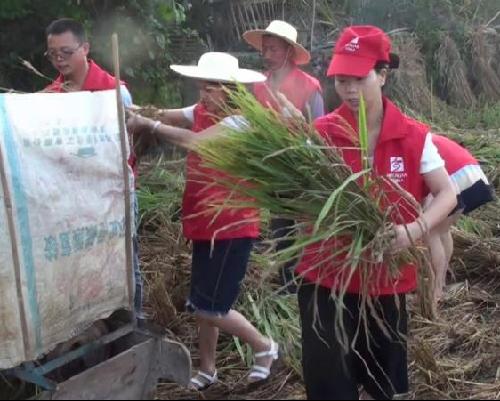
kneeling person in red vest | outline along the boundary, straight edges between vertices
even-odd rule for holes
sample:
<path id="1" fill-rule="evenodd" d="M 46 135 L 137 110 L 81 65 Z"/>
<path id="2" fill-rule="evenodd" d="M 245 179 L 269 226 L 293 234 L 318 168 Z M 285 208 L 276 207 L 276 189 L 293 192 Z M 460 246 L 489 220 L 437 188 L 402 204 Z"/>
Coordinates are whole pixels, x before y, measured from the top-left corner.
<path id="1" fill-rule="evenodd" d="M 430 232 L 427 243 L 431 252 L 432 262 L 437 272 L 435 298 L 436 303 L 441 299 L 446 282 L 446 278 L 454 247 L 451 228 L 459 219 L 463 215 L 467 215 L 495 199 L 494 191 L 476 158 L 465 148 L 447 137 L 433 134 L 433 141 L 445 163 L 446 167 L 457 195 L 457 205 L 447 219 Z M 432 194 L 425 199 L 425 205 L 432 203 Z"/>

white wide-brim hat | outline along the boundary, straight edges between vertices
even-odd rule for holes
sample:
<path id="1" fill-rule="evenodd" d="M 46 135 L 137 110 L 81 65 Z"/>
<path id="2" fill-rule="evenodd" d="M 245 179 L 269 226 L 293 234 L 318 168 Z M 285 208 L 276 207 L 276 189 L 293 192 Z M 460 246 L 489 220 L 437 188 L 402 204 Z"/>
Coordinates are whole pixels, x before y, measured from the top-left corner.
<path id="1" fill-rule="evenodd" d="M 247 84 L 258 83 L 266 81 L 267 77 L 259 72 L 247 69 L 240 69 L 238 59 L 228 53 L 214 52 L 208 52 L 201 56 L 197 66 L 187 65 L 171 65 L 170 68 L 174 71 L 185 77 L 201 80 L 225 83 L 236 83 Z"/>
<path id="2" fill-rule="evenodd" d="M 302 65 L 310 63 L 311 57 L 310 52 L 297 42 L 298 38 L 298 32 L 294 27 L 286 22 L 278 20 L 274 20 L 265 30 L 251 30 L 244 33 L 243 36 L 247 43 L 256 49 L 262 51 L 263 36 L 274 36 L 280 38 L 294 47 L 295 51 L 295 55 L 294 60 L 297 65 Z"/>

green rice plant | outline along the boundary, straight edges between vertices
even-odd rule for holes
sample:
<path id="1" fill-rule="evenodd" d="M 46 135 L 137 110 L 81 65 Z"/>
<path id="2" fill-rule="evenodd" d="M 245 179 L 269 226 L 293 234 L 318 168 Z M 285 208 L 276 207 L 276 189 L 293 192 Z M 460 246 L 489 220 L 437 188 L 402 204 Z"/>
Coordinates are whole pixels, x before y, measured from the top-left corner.
<path id="1" fill-rule="evenodd" d="M 360 146 L 363 164 L 363 169 L 367 170 L 371 167 L 369 166 L 368 151 L 368 130 L 367 125 L 366 106 L 365 101 L 363 96 L 360 96 L 360 100 L 359 117 L 358 116 L 359 124 L 359 136 Z"/>
<path id="2" fill-rule="evenodd" d="M 464 233 L 471 234 L 475 235 L 481 238 L 490 238 L 494 236 L 491 228 L 487 222 L 479 220 L 470 216 L 462 216 L 457 224 L 457 228 L 464 232 Z"/>
<path id="3" fill-rule="evenodd" d="M 248 288 L 244 291 L 238 306 L 238 310 L 254 323 L 257 329 L 268 337 L 272 338 L 280 344 L 282 353 L 287 365 L 293 369 L 295 373 L 301 374 L 301 344 L 298 340 L 301 336 L 301 331 L 297 300 L 295 296 L 291 295 L 287 296 L 277 296 L 272 286 L 268 284 L 256 287 L 254 286 Z M 243 344 L 235 337 L 235 345 L 238 352 L 243 361 L 250 367 L 253 362 L 253 350 L 247 345 Z"/>
<path id="4" fill-rule="evenodd" d="M 140 178 L 139 182 L 139 186 L 136 192 L 138 201 L 140 222 L 143 227 L 154 225 L 158 226 L 165 225 L 180 221 L 180 214 L 182 194 L 184 186 L 183 166 L 178 163 L 167 162 L 162 157 L 152 163 Z"/>
<path id="5" fill-rule="evenodd" d="M 346 124 L 340 123 L 347 135 L 351 135 L 363 159 L 364 169 L 355 173 L 344 161 L 341 150 L 331 147 L 308 122 L 299 118 L 285 118 L 274 111 L 262 107 L 249 92 L 242 88 L 229 93 L 230 101 L 245 118 L 247 123 L 235 129 L 229 129 L 223 134 L 201 142 L 197 150 L 208 166 L 228 174 L 219 181 L 244 197 L 245 201 L 240 197 L 233 201 L 225 199 L 223 207 L 256 207 L 266 209 L 276 216 L 297 221 L 297 233 L 294 238 L 294 245 L 276 254 L 282 262 L 296 258 L 307 247 L 314 244 L 323 244 L 327 247 L 330 240 L 339 238 L 348 239 L 336 247 L 312 269 L 319 269 L 320 274 L 330 274 L 325 267 L 334 261 L 344 280 L 332 297 L 337 301 L 339 333 L 342 333 L 343 298 L 353 275 L 359 273 L 363 284 L 362 293 L 366 308 L 371 309 L 370 284 L 378 273 L 382 262 L 388 267 L 389 274 L 392 279 L 399 278 L 401 265 L 412 263 L 429 272 L 426 253 L 423 248 L 416 246 L 396 255 L 391 252 L 394 221 L 403 221 L 401 208 L 407 208 L 417 217 L 420 213 L 420 205 L 407 193 L 387 178 L 374 175 L 368 163 L 367 152 L 368 136 L 366 126 L 366 115 L 360 114 L 361 137 Z M 391 204 L 387 194 L 395 190 L 404 200 L 402 207 Z M 427 279 L 426 286 L 431 287 Z"/>

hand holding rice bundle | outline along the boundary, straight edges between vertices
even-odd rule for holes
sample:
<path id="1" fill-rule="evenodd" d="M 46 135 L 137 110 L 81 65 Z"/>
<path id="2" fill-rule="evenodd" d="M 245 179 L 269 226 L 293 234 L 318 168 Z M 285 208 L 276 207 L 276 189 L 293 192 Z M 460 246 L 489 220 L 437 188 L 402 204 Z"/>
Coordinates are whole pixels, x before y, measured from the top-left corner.
<path id="1" fill-rule="evenodd" d="M 244 87 L 230 94 L 231 102 L 245 118 L 245 123 L 228 129 L 225 134 L 199 144 L 197 151 L 209 167 L 225 172 L 233 178 L 222 182 L 236 192 L 252 199 L 252 206 L 268 209 L 272 214 L 298 222 L 299 230 L 293 246 L 281 252 L 279 256 L 286 259 L 292 259 L 310 245 L 336 239 L 337 245 L 335 252 L 328 257 L 344 270 L 346 286 L 355 270 L 362 275 L 364 283 L 369 283 L 373 277 L 380 274 L 382 261 L 389 269 L 389 278 L 394 281 L 400 276 L 400 266 L 410 264 L 428 267 L 424 248 L 410 240 L 413 233 L 397 225 L 405 222 L 404 214 L 411 214 L 416 220 L 420 213 L 420 206 L 411 195 L 397 184 L 384 176 L 375 175 L 367 162 L 366 147 L 366 126 L 360 125 L 360 138 L 347 122 L 339 118 L 337 123 L 354 144 L 350 149 L 342 149 L 334 147 L 303 119 L 298 117 L 284 117 L 272 110 L 264 108 Z M 345 161 L 343 154 L 345 150 L 362 154 L 363 162 L 355 172 Z M 408 248 L 395 252 L 395 238 L 399 231 L 399 236 L 406 237 Z M 236 200 L 231 207 L 249 207 Z M 399 203 L 391 201 L 396 193 Z M 425 227 L 421 224 L 417 229 L 425 232 Z M 363 121 L 364 106 L 359 121 Z M 344 243 L 338 248 L 339 238 Z M 348 291 L 345 286 L 340 292 Z M 225 200 L 226 206 L 232 200 Z M 324 257 L 321 264 L 325 265 Z"/>

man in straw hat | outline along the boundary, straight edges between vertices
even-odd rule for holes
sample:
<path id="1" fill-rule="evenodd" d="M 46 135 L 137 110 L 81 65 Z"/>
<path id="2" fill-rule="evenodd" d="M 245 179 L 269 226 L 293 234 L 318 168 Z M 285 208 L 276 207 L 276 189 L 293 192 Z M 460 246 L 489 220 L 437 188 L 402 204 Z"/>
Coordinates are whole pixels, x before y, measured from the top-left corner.
<path id="1" fill-rule="evenodd" d="M 255 364 L 249 373 L 249 382 L 253 383 L 268 379 L 272 362 L 278 358 L 278 345 L 271 339 L 265 337 L 243 316 L 233 309 L 239 293 L 254 242 L 260 233 L 260 218 L 257 210 L 250 208 L 233 208 L 222 205 L 229 199 L 234 199 L 229 190 L 220 185 L 217 179 L 224 177 L 220 172 L 202 166 L 202 159 L 192 150 L 187 159 L 187 178 L 182 207 L 184 236 L 193 242 L 191 288 L 187 309 L 196 315 L 199 331 L 200 371 L 191 381 L 191 389 L 202 391 L 217 382 L 216 349 L 220 330 L 249 344 L 255 352 Z M 164 139 L 191 150 L 194 143 L 219 132 L 228 126 L 234 128 L 245 123 L 236 117 L 227 115 L 228 90 L 236 84 L 253 84 L 265 81 L 265 75 L 251 70 L 240 69 L 237 59 L 226 53 L 206 53 L 200 59 L 197 66 L 170 66 L 174 71 L 197 82 L 200 90 L 200 102 L 194 106 L 176 110 L 166 110 L 162 112 L 162 122 L 138 116 L 129 119 L 128 126 L 133 133 L 143 132 Z M 214 204 L 221 207 L 214 210 Z"/>
<path id="2" fill-rule="evenodd" d="M 318 80 L 301 70 L 298 66 L 307 65 L 311 59 L 310 53 L 301 45 L 297 42 L 298 32 L 293 26 L 283 21 L 275 20 L 264 30 L 252 30 L 245 32 L 243 36 L 246 42 L 256 49 L 261 52 L 265 64 L 268 69 L 266 73 L 267 79 L 265 83 L 256 84 L 254 88 L 256 97 L 262 104 L 277 108 L 279 104 L 275 98 L 278 93 L 282 93 L 298 109 L 302 111 L 305 116 L 314 119 L 324 115 L 324 105 L 321 86 Z"/>
<path id="3" fill-rule="evenodd" d="M 368 271 L 358 268 L 359 259 L 345 253 L 345 243 L 355 239 L 344 236 L 337 236 L 306 248 L 297 270 L 303 280 L 299 290 L 299 301 L 302 329 L 304 379 L 309 399 L 359 399 L 359 386 L 363 386 L 366 393 L 375 399 L 392 399 L 394 395 L 408 392 L 407 329 L 406 295 L 417 288 L 418 267 L 401 261 L 396 273 L 391 274 L 389 264 L 373 261 Z M 368 133 L 367 160 L 376 175 L 385 177 L 399 184 L 404 191 L 387 188 L 392 224 L 387 233 L 392 239 L 391 247 L 396 254 L 410 247 L 444 221 L 458 202 L 443 161 L 436 148 L 429 127 L 407 116 L 382 93 L 389 69 L 398 67 L 399 59 L 391 53 L 391 39 L 379 28 L 372 26 L 352 26 L 345 29 L 337 40 L 328 75 L 335 80 L 335 87 L 343 104 L 332 113 L 315 121 L 316 128 L 331 146 L 339 148 L 346 163 L 357 173 L 363 169 L 363 156 L 357 140 L 358 120 L 361 94 L 365 102 Z M 429 192 L 433 195 L 433 199 L 423 213 L 418 206 Z M 417 201 L 409 200 L 408 193 Z"/>
<path id="4" fill-rule="evenodd" d="M 301 45 L 297 42 L 298 32 L 293 26 L 283 21 L 275 20 L 264 30 L 255 30 L 247 31 L 243 36 L 247 43 L 261 52 L 265 64 L 268 69 L 266 73 L 267 79 L 266 83 L 259 83 L 254 86 L 254 93 L 259 102 L 266 106 L 280 110 L 281 103 L 278 98 L 281 94 L 308 118 L 313 120 L 324 115 L 324 104 L 321 86 L 318 80 L 301 70 L 298 66 L 308 64 L 311 59 L 310 53 Z M 283 239 L 292 235 L 294 222 L 286 219 L 273 219 L 271 223 L 273 236 L 278 239 L 282 239 L 277 246 L 278 251 L 289 246 L 291 242 Z M 294 293 L 296 289 L 293 272 L 295 265 L 293 261 L 282 267 L 281 274 L 281 283 L 287 292 Z"/>

